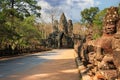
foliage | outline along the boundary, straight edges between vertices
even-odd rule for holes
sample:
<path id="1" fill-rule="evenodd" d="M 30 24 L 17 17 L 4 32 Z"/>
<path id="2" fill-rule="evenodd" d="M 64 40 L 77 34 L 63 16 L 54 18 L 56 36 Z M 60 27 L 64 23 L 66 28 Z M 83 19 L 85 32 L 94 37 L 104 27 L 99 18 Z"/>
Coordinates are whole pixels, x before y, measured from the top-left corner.
<path id="1" fill-rule="evenodd" d="M 105 16 L 107 9 L 106 7 L 104 10 L 102 10 L 96 14 L 94 20 L 93 21 L 94 25 L 96 25 L 99 26 L 97 25 L 102 26 L 104 16 Z"/>
<path id="2" fill-rule="evenodd" d="M 34 14 L 38 17 L 40 17 L 40 13 L 41 7 L 37 5 L 37 1 L 35 0 L 0 0 L 0 10 L 5 11 L 8 13 L 11 13 L 8 15 L 15 15 L 17 17 L 22 18 L 33 15 Z"/>
<path id="3" fill-rule="evenodd" d="M 119 9 L 118 12 L 120 16 L 120 4 L 119 2 L 118 9 Z"/>
<path id="4" fill-rule="evenodd" d="M 41 35 L 38 29 L 37 30 L 37 26 L 36 28 L 34 24 L 35 20 L 34 21 L 35 17 L 33 16 L 29 16 L 31 17 L 26 17 L 28 18 L 24 19 L 24 21 L 22 21 L 20 25 L 16 30 L 16 32 L 18 32 L 20 36 L 22 36 L 21 40 L 22 39 L 25 43 L 26 40 L 26 44 L 30 44 L 34 45 L 32 43 L 37 40 L 40 40 L 41 36 Z"/>
<path id="5" fill-rule="evenodd" d="M 88 23 L 90 27 L 93 23 L 93 21 L 96 14 L 98 13 L 99 9 L 98 7 L 92 7 L 88 9 L 89 8 L 87 8 L 82 11 L 81 12 L 82 19 L 80 20 L 84 23 Z"/>
<path id="6" fill-rule="evenodd" d="M 107 9 L 106 7 L 104 10 L 102 10 L 96 14 L 93 21 L 93 25 L 94 33 L 93 38 L 95 39 L 101 36 L 102 32 L 103 23 L 103 19 L 106 13 Z"/>
<path id="7" fill-rule="evenodd" d="M 0 45 L 1 45 L 0 49 L 2 49 L 6 48 L 9 44 L 10 46 L 13 50 L 18 46 L 29 46 L 33 45 L 33 43 L 37 44 L 38 42 L 38 45 L 41 37 L 41 35 L 39 31 L 35 25 L 35 19 L 36 17 L 40 17 L 40 11 L 41 7 L 37 5 L 37 1 L 35 0 L 0 0 Z"/>

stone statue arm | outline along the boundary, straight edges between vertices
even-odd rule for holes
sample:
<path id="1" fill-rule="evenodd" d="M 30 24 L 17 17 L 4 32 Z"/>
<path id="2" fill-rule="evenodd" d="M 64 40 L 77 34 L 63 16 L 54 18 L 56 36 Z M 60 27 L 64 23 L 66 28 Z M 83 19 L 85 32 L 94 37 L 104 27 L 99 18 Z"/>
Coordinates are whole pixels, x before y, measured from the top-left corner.
<path id="1" fill-rule="evenodd" d="M 95 56 L 96 60 L 101 61 L 102 61 L 103 57 L 104 56 L 102 52 L 102 48 L 101 47 L 97 47 L 96 50 L 96 58 Z"/>

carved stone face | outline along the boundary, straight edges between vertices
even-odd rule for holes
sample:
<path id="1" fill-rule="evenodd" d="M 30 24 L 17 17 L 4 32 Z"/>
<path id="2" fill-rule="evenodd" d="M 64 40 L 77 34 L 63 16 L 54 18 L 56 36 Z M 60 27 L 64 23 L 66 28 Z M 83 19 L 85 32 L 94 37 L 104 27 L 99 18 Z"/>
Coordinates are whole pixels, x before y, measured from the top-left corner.
<path id="1" fill-rule="evenodd" d="M 116 31 L 116 26 L 113 24 L 107 24 L 105 27 L 105 33 L 110 34 L 114 34 Z"/>

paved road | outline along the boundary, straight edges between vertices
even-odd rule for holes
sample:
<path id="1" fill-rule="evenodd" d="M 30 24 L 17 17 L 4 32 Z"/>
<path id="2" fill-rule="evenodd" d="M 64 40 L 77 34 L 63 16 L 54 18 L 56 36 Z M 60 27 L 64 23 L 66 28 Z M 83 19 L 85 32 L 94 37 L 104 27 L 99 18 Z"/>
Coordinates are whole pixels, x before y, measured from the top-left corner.
<path id="1" fill-rule="evenodd" d="M 62 53 L 66 50 L 62 49 L 60 50 L 53 50 L 51 51 L 38 53 L 27 56 L 21 57 L 16 58 L 2 61 L 0 61 L 0 80 L 10 80 L 11 75 L 13 77 L 14 75 L 14 78 L 16 74 L 22 74 L 26 72 L 27 71 L 33 70 L 36 66 L 39 66 L 44 63 L 51 61 L 58 58 L 56 57 L 61 55 L 61 53 Z M 19 79 L 14 79 L 17 80 Z"/>

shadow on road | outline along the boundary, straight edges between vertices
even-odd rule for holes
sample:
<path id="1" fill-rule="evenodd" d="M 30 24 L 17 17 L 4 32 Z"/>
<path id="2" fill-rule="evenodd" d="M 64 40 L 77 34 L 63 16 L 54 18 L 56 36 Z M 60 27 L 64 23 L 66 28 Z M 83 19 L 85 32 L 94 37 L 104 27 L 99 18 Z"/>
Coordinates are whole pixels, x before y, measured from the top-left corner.
<path id="1" fill-rule="evenodd" d="M 78 70 L 77 72 L 76 67 L 74 63 L 72 62 L 75 60 L 71 59 L 60 59 L 56 60 L 58 59 L 55 60 L 46 62 L 44 65 L 44 63 L 35 67 L 32 68 L 28 70 L 21 73 L 16 74 L 12 75 L 11 75 L 5 79 L 9 80 L 7 79 L 12 80 L 79 80 L 78 75 Z M 1 80 L 6 80 L 4 79 L 0 79 Z"/>

